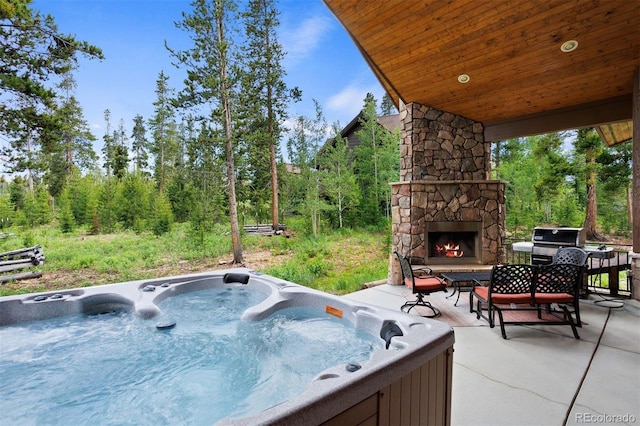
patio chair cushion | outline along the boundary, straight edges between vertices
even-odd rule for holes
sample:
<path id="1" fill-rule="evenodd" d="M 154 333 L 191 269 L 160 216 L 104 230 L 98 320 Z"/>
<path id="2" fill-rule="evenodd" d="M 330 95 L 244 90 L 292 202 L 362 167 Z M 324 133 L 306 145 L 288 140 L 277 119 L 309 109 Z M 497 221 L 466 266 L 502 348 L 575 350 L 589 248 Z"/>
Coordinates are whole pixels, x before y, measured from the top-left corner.
<path id="1" fill-rule="evenodd" d="M 442 281 L 438 278 L 434 276 L 423 277 L 415 276 L 415 284 L 416 290 L 423 292 L 436 291 L 441 290 L 445 287 Z M 412 288 L 413 285 L 410 279 L 405 278 L 404 282 L 407 287 Z"/>
<path id="2" fill-rule="evenodd" d="M 567 293 L 545 293 L 535 292 L 535 303 L 540 304 L 563 303 L 570 303 L 574 302 L 574 297 Z"/>
<path id="3" fill-rule="evenodd" d="M 492 293 L 492 303 L 497 304 L 509 304 L 513 303 L 517 304 L 532 303 L 531 293 L 516 293 L 510 294 L 496 293 Z M 474 289 L 475 294 L 476 294 L 485 301 L 489 300 L 488 299 L 489 287 L 477 286 Z M 545 301 L 540 303 L 546 303 Z"/>

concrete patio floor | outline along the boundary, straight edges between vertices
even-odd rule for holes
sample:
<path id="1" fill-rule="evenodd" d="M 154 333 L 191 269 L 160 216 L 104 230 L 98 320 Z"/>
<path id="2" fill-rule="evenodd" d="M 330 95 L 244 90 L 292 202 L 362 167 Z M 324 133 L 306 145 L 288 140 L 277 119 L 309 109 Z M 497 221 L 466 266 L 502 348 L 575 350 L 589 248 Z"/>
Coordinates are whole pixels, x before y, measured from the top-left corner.
<path id="1" fill-rule="evenodd" d="M 455 334 L 451 424 L 455 426 L 478 425 L 523 425 L 640 424 L 640 319 L 637 301 L 633 301 L 624 307 L 607 308 L 606 303 L 594 303 L 600 296 L 590 296 L 589 300 L 583 300 L 580 305 L 583 327 L 578 329 L 581 339 L 574 339 L 569 326 L 507 326 L 508 341 L 501 337 L 499 326 L 493 329 L 485 326 L 453 327 Z M 396 310 L 405 302 L 410 291 L 407 287 L 383 284 L 343 296 L 357 301 Z M 458 306 L 454 306 L 455 298 L 439 300 L 438 308 L 442 310 L 465 310 L 469 314 L 468 294 L 462 293 Z"/>

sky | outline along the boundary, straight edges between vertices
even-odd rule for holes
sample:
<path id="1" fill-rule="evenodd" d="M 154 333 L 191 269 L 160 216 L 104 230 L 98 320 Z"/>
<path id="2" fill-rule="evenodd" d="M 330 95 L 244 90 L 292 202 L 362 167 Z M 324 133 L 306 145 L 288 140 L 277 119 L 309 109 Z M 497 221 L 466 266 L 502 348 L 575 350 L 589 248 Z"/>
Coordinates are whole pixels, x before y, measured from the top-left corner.
<path id="1" fill-rule="evenodd" d="M 173 24 L 181 19 L 183 11 L 190 11 L 190 0 L 33 0 L 32 8 L 53 17 L 60 33 L 73 35 L 102 49 L 105 60 L 90 60 L 80 57 L 79 67 L 74 73 L 77 85 L 75 95 L 84 111 L 84 116 L 99 145 L 106 128 L 104 110 L 110 109 L 112 131 L 123 121 L 127 134 L 131 134 L 134 117 L 139 114 L 146 120 L 152 117 L 157 77 L 162 70 L 169 78 L 169 86 L 179 91 L 186 73 L 172 64 L 174 60 L 165 47 L 165 41 L 172 49 L 186 49 L 191 46 L 188 34 Z M 278 40 L 287 54 L 282 64 L 287 74 L 285 81 L 288 87 L 299 87 L 302 91 L 302 101 L 291 105 L 289 111 L 290 121 L 301 114 L 312 119 L 315 115 L 313 100 L 318 100 L 329 126 L 338 121 L 343 128 L 356 116 L 362 107 L 365 95 L 371 91 L 379 102 L 385 92 L 344 29 L 321 0 L 276 0 L 276 6 L 280 12 L 280 24 Z"/>

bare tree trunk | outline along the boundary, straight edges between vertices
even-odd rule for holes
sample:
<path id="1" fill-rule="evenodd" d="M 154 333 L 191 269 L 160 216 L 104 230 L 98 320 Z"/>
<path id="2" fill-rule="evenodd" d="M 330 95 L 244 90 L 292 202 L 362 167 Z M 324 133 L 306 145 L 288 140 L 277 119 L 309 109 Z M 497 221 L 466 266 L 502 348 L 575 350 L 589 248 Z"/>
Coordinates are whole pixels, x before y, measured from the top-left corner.
<path id="1" fill-rule="evenodd" d="M 626 198 L 627 208 L 628 220 L 630 224 L 633 224 L 633 211 L 632 198 L 631 189 L 629 185 L 627 185 L 626 188 Z"/>
<path id="2" fill-rule="evenodd" d="M 268 123 L 268 129 L 270 156 L 270 163 L 272 195 L 272 225 L 274 232 L 278 232 L 279 218 L 279 203 L 278 199 L 279 195 L 279 191 L 276 156 L 276 145 L 277 141 L 274 132 L 274 124 L 273 97 L 272 86 L 269 82 L 266 87 L 267 91 Z M 266 33 L 266 47 L 269 51 L 271 42 L 268 30 Z M 266 72 L 269 81 L 271 74 L 271 63 L 268 62 Z"/>
<path id="3" fill-rule="evenodd" d="M 28 172 L 28 182 L 29 190 L 32 194 L 34 191 L 34 182 L 32 170 L 31 165 L 31 161 L 29 161 L 29 166 L 27 170 Z M 31 136 L 29 135 L 27 139 L 28 148 L 27 149 L 29 157 L 29 160 L 31 160 L 32 153 Z"/>
<path id="4" fill-rule="evenodd" d="M 270 161 L 271 175 L 272 197 L 272 225 L 274 232 L 278 230 L 279 221 L 278 202 L 279 189 L 277 172 L 276 153 L 275 144 L 271 143 L 270 148 Z"/>
<path id="5" fill-rule="evenodd" d="M 228 100 L 225 109 L 225 122 L 227 173 L 228 185 L 229 209 L 231 229 L 231 235 L 233 252 L 234 256 L 233 261 L 234 264 L 243 264 L 243 256 L 241 244 L 238 218 L 237 211 L 237 204 L 235 188 L 235 169 L 233 151 L 233 141 L 231 134 L 230 114 L 228 111 Z"/>
<path id="6" fill-rule="evenodd" d="M 226 146 L 226 157 L 228 188 L 229 209 L 231 230 L 232 247 L 234 256 L 233 259 L 234 264 L 243 264 L 243 254 L 240 239 L 240 235 L 237 211 L 237 203 L 235 187 L 235 172 L 233 136 L 231 120 L 231 107 L 230 92 L 228 84 L 226 61 L 222 60 L 220 68 L 221 94 L 223 110 L 223 115 Z M 223 45 L 223 21 L 221 16 L 218 16 L 218 41 L 219 45 Z"/>
<path id="7" fill-rule="evenodd" d="M 596 188 L 597 172 L 592 167 L 587 178 L 586 189 L 587 187 L 587 197 L 586 214 L 584 223 L 584 227 L 586 232 L 586 238 L 592 240 L 604 240 L 604 236 L 598 233 L 596 226 L 597 216 L 597 201 Z M 595 159 L 591 159 L 590 162 L 595 162 Z"/>

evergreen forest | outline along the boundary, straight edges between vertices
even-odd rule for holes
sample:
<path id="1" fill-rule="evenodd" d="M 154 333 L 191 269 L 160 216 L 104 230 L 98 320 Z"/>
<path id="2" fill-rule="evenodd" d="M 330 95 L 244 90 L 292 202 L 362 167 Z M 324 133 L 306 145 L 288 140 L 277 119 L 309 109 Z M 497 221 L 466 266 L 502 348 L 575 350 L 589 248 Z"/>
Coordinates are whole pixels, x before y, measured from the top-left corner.
<path id="1" fill-rule="evenodd" d="M 378 116 L 396 113 L 387 98 L 378 101 L 370 94 L 363 100 L 358 145 L 352 149 L 341 135 L 341 123 L 326 123 L 321 105 L 315 100 L 315 116 L 287 117 L 287 107 L 305 94 L 284 84 L 283 51 L 277 39 L 278 13 L 273 0 L 249 0 L 239 5 L 229 0 L 195 0 L 176 25 L 189 34 L 194 45 L 179 51 L 167 44 L 167 52 L 188 74 L 186 87 L 177 91 L 163 71 L 158 70 L 153 116 L 138 116 L 129 124 L 111 116 L 109 109 L 104 110 L 105 133 L 93 135 L 74 96 L 74 72 L 79 56 L 102 60 L 101 49 L 59 32 L 52 16 L 42 16 L 30 6 L 30 0 L 0 0 L 0 82 L 3 103 L 0 109 L 2 176 L 0 183 L 0 225 L 3 234 L 24 234 L 37 227 L 57 228 L 62 233 L 105 235 L 126 232 L 164 236 L 177 226 L 193 241 L 203 245 L 224 228 L 236 264 L 243 263 L 242 226 L 257 224 L 295 224 L 296 235 L 314 240 L 342 229 L 361 229 L 390 234 L 390 182 L 399 181 L 399 133 L 388 131 L 377 123 Z M 492 145 L 492 178 L 507 181 L 507 229 L 509 238 L 529 240 L 532 228 L 543 224 L 587 227 L 590 239 L 630 238 L 631 141 L 607 149 L 594 129 L 581 129 L 504 141 Z M 93 151 L 99 138 L 102 151 Z M 285 118 L 294 125 L 284 128 Z"/>

